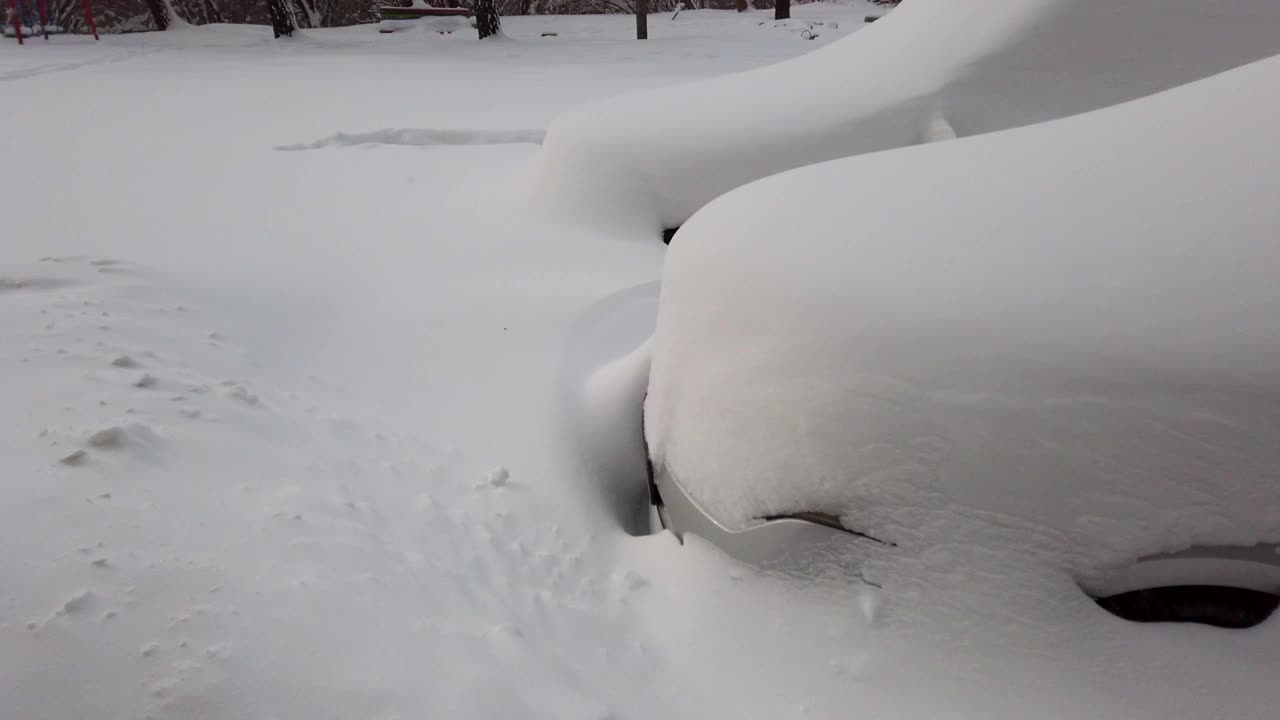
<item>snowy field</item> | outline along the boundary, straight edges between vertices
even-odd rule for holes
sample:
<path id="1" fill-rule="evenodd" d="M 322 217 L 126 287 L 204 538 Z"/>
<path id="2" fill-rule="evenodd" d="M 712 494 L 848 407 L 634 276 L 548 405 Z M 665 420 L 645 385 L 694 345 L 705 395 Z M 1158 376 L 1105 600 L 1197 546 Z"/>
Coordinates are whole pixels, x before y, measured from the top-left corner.
<path id="1" fill-rule="evenodd" d="M 645 224 L 581 224 L 528 209 L 526 186 L 541 137 L 556 114 L 616 94 L 746 69 L 797 56 L 861 29 L 865 5 L 798 5 L 796 18 L 825 22 L 812 42 L 758 14 L 701 11 L 650 18 L 650 41 L 635 42 L 631 17 L 509 17 L 496 43 L 410 31 L 381 36 L 370 26 L 317 31 L 280 43 L 263 27 L 199 27 L 150 34 L 0 43 L 0 210 L 0 479 L 0 717 L 29 720 L 81 718 L 257 718 L 268 720 L 779 718 L 1272 718 L 1279 703 L 1280 624 L 1238 634 L 1207 627 L 1131 625 L 1101 612 L 1065 575 L 967 546 L 940 544 L 885 572 L 899 581 L 882 590 L 845 578 L 796 579 L 755 573 L 694 538 L 682 547 L 670 533 L 633 538 L 620 528 L 565 401 L 591 367 L 639 343 L 652 329 L 665 248 Z"/>

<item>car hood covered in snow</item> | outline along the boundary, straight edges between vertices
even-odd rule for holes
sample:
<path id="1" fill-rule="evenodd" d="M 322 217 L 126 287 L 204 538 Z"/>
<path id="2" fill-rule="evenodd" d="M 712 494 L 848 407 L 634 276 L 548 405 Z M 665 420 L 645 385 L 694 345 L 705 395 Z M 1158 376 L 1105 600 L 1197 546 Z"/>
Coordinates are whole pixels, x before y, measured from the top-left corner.
<path id="1" fill-rule="evenodd" d="M 687 224 L 667 260 L 646 412 L 647 437 L 655 464 L 671 470 L 720 520 L 740 525 L 761 516 L 800 511 L 839 513 L 857 527 L 909 545 L 923 513 L 971 509 L 1056 537 L 1080 573 L 1108 561 L 1198 543 L 1249 543 L 1280 537 L 1280 368 L 1279 209 L 1280 155 L 1274 140 L 1280 60 L 1269 60 L 1167 93 L 1071 119 L 945 144 L 835 161 L 774 176 L 721 197 Z M 852 190 L 878 186 L 899 190 L 851 213 L 848 198 Z"/>
<path id="2" fill-rule="evenodd" d="M 781 512 L 825 511 L 889 544 L 852 552 L 848 558 L 885 604 L 867 615 L 883 627 L 871 642 L 875 665 L 906 674 L 874 680 L 910 693 L 913 676 L 983 717 L 1264 718 L 1280 700 L 1272 675 L 1280 659 L 1280 624 L 1274 618 L 1248 631 L 1122 622 L 1093 604 L 1080 588 L 1141 556 L 1196 545 L 1246 545 L 1280 538 L 1280 340 L 1274 320 L 1280 315 L 1280 207 L 1280 151 L 1274 141 L 1280 59 L 1271 59 L 1146 99 L 1080 116 L 964 140 L 828 162 L 772 176 L 721 197 L 689 220 L 672 246 L 664 273 L 645 415 L 646 437 L 656 471 L 676 479 L 717 519 L 735 528 Z M 873 203 L 850 205 L 863 188 L 893 188 Z"/>

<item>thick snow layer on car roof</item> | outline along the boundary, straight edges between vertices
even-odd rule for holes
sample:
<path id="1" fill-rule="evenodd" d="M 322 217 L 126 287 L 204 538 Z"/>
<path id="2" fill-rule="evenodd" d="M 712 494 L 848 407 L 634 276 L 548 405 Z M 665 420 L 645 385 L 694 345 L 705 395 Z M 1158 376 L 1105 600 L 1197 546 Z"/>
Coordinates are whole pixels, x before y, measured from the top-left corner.
<path id="1" fill-rule="evenodd" d="M 1280 52 L 1280 4 L 1266 0 L 910 0 L 878 22 L 831 46 L 783 63 L 738 74 L 606 100 L 563 115 L 551 125 L 536 168 L 535 203 L 578 219 L 595 217 L 649 231 L 676 227 L 716 196 L 748 182 L 784 170 L 839 157 L 1010 128 L 1100 108 L 1177 86 Z M 878 182 L 868 187 L 877 193 L 902 191 Z"/>
<path id="2" fill-rule="evenodd" d="M 646 414 L 647 439 L 655 466 L 670 472 L 720 520 L 740 526 L 758 517 L 800 511 L 836 512 L 854 527 L 909 545 L 930 512 L 987 517 L 995 526 L 1032 528 L 1077 554 L 1070 561 L 1086 573 L 1097 563 L 1197 543 L 1249 543 L 1280 537 L 1280 242 L 1280 146 L 1275 142 L 1280 59 L 1271 59 L 1150 98 L 1064 120 L 948 143 L 840 160 L 779 174 L 725 195 L 689 220 L 666 261 Z M 871 187 L 895 188 L 870 202 L 854 201 Z"/>

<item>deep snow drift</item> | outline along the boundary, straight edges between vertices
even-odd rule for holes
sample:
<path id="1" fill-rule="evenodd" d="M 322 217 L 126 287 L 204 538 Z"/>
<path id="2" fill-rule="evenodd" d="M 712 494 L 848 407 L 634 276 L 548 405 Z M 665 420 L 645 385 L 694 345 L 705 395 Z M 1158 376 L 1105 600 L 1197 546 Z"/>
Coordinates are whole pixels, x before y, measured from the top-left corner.
<path id="1" fill-rule="evenodd" d="M 576 218 L 592 218 L 653 233 L 678 226 L 711 199 L 740 185 L 780 171 L 834 158 L 1004 129 L 1096 109 L 1179 85 L 1280 52 L 1280 6 L 1271 0 L 911 0 L 856 35 L 817 52 L 759 70 L 611 99 L 564 114 L 550 127 L 533 182 L 534 204 Z M 851 197 L 872 198 L 908 190 L 876 181 L 851 192 Z"/>
<path id="2" fill-rule="evenodd" d="M 814 42 L 766 22 L 770 13 L 683 12 L 675 21 L 655 16 L 641 44 L 629 16 L 506 18 L 502 43 L 410 32 L 380 35 L 371 27 L 311 31 L 282 44 L 265 28 L 226 26 L 117 37 L 0 45 L 0 82 L 9 101 L 0 115 L 1 158 L 0 305 L 0 705 L 6 718 L 386 720 L 428 717 L 647 720 L 651 718 L 1008 718 L 1243 719 L 1273 719 L 1276 623 L 1245 633 L 1125 624 L 1098 610 L 1054 563 L 952 538 L 986 515 L 961 513 L 931 526 L 928 551 L 873 559 L 883 591 L 846 578 L 777 579 L 734 564 L 695 538 L 681 547 L 669 534 L 629 538 L 610 513 L 596 473 L 629 472 L 640 405 L 630 398 L 645 363 L 630 351 L 652 330 L 663 249 L 651 236 L 614 223 L 597 232 L 518 215 L 511 184 L 532 162 L 540 132 L 558 112 L 609 96 L 784 60 L 861 27 L 862 6 L 801 5 L 797 16 L 829 23 Z M 565 420 L 560 387 L 597 420 L 587 431 Z"/>

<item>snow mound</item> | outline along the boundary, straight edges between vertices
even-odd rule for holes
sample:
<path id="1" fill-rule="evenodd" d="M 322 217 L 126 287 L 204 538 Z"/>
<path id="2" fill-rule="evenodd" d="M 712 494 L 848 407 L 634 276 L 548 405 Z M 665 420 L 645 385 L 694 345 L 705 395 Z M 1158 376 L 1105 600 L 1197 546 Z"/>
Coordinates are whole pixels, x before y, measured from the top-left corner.
<path id="1" fill-rule="evenodd" d="M 671 473 L 719 520 L 741 526 L 760 516 L 822 510 L 908 549 L 981 537 L 999 547 L 1041 547 L 1047 562 L 1085 573 L 1144 554 L 1196 544 L 1247 544 L 1280 538 L 1280 337 L 1274 319 L 1280 315 L 1280 205 L 1280 148 L 1275 141 L 1280 59 L 1271 59 L 1163 94 L 1078 117 L 976 138 L 824 163 L 755 182 L 713 202 L 682 229 L 665 268 L 646 410 L 646 434 L 655 468 Z M 850 215 L 847 189 L 874 184 L 904 189 Z"/>
<path id="2" fill-rule="evenodd" d="M 551 126 L 534 172 L 533 205 L 580 219 L 594 219 L 647 232 L 676 227 L 713 198 L 743 184 L 788 169 L 835 158 L 1021 126 L 1104 107 L 1174 87 L 1280 52 L 1280 6 L 1271 0 L 1018 0 L 912 0 L 852 37 L 783 63 L 737 74 L 610 99 L 560 116 Z M 868 196 L 903 191 L 876 178 L 850 194 Z"/>
<path id="3" fill-rule="evenodd" d="M 649 344 L 657 314 L 658 288 L 655 281 L 620 291 L 600 300 L 580 316 L 566 336 L 560 385 L 561 400 L 566 427 L 570 428 L 588 482 L 582 494 L 597 497 L 618 525 L 635 534 L 649 534 L 649 508 L 641 410 L 647 385 L 649 368 Z"/>

